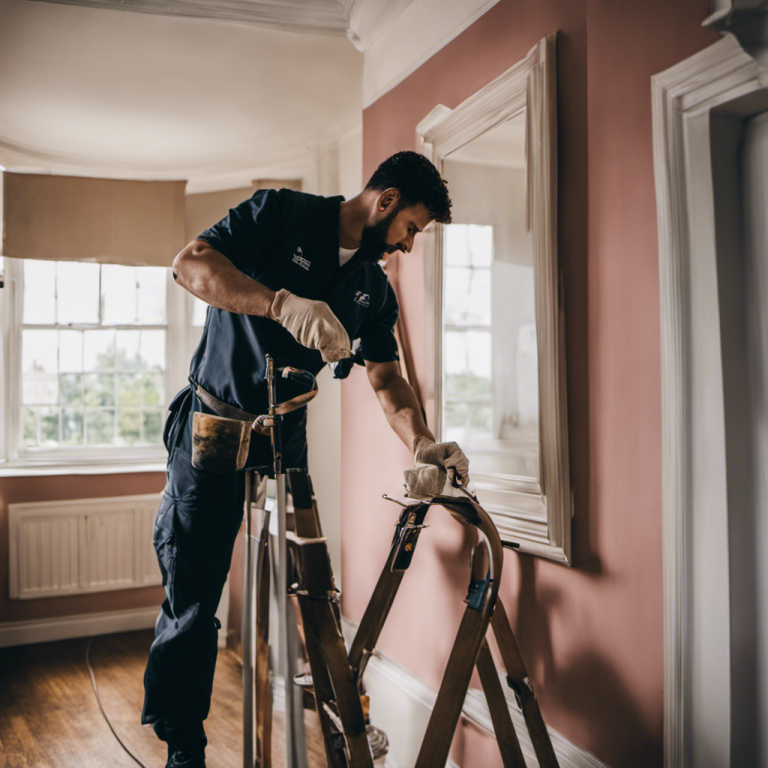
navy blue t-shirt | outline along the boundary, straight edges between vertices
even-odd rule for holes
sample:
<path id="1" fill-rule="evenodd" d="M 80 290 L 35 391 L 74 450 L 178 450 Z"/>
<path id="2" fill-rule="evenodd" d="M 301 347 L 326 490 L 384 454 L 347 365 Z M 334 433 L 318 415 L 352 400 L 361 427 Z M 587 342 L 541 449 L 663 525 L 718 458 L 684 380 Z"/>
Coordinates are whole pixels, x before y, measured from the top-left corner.
<path id="1" fill-rule="evenodd" d="M 397 300 L 384 272 L 378 265 L 354 256 L 343 267 L 339 266 L 339 211 L 343 197 L 324 197 L 284 189 L 256 191 L 252 197 L 231 210 L 225 218 L 198 236 L 228 258 L 241 272 L 275 291 L 284 288 L 297 296 L 326 302 L 347 331 L 351 340 L 360 339 L 357 360 L 379 362 L 399 360 L 394 328 L 398 313 Z M 262 317 L 237 314 L 209 306 L 202 338 L 192 360 L 189 377 L 192 384 L 198 384 L 219 399 L 250 413 L 265 413 L 267 408 L 266 371 L 265 357 L 268 352 L 275 360 L 276 367 L 291 366 L 317 374 L 324 365 L 320 352 L 303 347 L 278 322 Z M 286 417 L 284 439 L 290 442 L 293 431 L 301 430 L 305 417 L 304 409 Z"/>

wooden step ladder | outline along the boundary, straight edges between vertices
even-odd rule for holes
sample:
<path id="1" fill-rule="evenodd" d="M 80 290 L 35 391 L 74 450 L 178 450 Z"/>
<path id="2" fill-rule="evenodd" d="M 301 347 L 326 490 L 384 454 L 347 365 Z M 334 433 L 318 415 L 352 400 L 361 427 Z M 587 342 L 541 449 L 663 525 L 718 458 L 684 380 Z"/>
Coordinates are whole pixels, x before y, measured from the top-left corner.
<path id="1" fill-rule="evenodd" d="M 294 531 L 288 538 L 290 562 L 288 591 L 298 603 L 313 685 L 310 691 L 305 690 L 305 704 L 317 709 L 330 768 L 373 768 L 361 696 L 364 692 L 363 676 L 403 578 L 411 562 L 427 514 L 433 506 L 442 507 L 463 524 L 472 526 L 480 533 L 471 558 L 471 574 L 466 607 L 414 768 L 441 768 L 445 765 L 475 665 L 478 670 L 505 768 L 527 768 L 486 637 L 489 623 L 493 629 L 506 672 L 506 677 L 524 717 L 540 768 L 558 768 L 558 763 L 527 672 L 502 603 L 497 600 L 504 553 L 498 531 L 486 511 L 472 497 L 443 497 L 403 504 L 390 551 L 348 654 L 341 633 L 339 599 L 308 473 L 301 470 L 287 470 L 293 503 Z M 272 695 L 269 674 L 269 531 L 262 529 L 257 552 L 256 573 L 257 601 L 255 686 L 256 768 L 271 768 Z"/>

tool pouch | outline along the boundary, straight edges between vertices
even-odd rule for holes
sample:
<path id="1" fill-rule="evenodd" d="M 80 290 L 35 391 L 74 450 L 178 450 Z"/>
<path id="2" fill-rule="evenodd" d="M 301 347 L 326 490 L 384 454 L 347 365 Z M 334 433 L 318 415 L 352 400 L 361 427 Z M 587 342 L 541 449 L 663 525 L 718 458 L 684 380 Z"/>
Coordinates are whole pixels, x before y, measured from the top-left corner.
<path id="1" fill-rule="evenodd" d="M 250 421 L 237 420 L 195 411 L 193 415 L 192 446 L 192 464 L 195 468 L 216 473 L 236 472 L 244 468 L 248 456 L 252 426 Z"/>

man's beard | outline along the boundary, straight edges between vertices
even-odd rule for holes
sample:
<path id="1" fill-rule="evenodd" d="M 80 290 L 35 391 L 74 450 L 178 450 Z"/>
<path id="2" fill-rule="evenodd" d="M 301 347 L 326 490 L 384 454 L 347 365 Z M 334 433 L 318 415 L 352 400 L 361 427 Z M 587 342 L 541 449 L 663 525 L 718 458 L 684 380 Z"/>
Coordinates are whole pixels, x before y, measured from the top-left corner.
<path id="1" fill-rule="evenodd" d="M 388 245 L 387 240 L 392 222 L 399 211 L 399 206 L 376 224 L 364 226 L 361 237 L 358 253 L 364 261 L 378 262 L 386 254 L 390 254 L 403 249 L 398 245 Z"/>

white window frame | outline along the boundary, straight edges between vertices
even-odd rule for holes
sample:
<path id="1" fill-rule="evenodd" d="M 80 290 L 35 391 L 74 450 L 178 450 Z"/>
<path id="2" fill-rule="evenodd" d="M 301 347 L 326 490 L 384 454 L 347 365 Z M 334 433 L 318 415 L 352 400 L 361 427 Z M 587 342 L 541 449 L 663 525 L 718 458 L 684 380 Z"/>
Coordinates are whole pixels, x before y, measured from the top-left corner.
<path id="1" fill-rule="evenodd" d="M 25 451 L 21 446 L 21 343 L 23 300 L 23 260 L 4 258 L 4 285 L 0 292 L 0 337 L 2 369 L 0 373 L 0 400 L 3 416 L 0 420 L 0 476 L 30 474 L 77 473 L 129 471 L 164 471 L 167 457 L 165 446 L 77 446 Z M 166 338 L 165 401 L 166 408 L 176 392 L 186 384 L 190 358 L 199 333 L 191 326 L 192 296 L 175 283 L 168 267 L 166 287 L 167 334 Z"/>
<path id="2" fill-rule="evenodd" d="M 571 525 L 573 502 L 570 478 L 563 293 L 557 255 L 557 183 L 555 35 L 542 39 L 524 59 L 451 111 L 440 104 L 416 127 L 422 151 L 442 172 L 444 161 L 451 153 L 502 122 L 524 114 L 527 122 L 526 159 L 528 189 L 527 218 L 532 231 L 534 264 L 539 383 L 539 433 L 540 481 L 500 474 L 471 473 L 481 501 L 492 516 L 503 539 L 520 544 L 520 550 L 571 565 Z M 435 358 L 430 361 L 435 381 L 435 431 L 439 440 L 442 427 L 442 229 L 437 226 L 434 236 L 426 241 L 426 325 Z"/>

